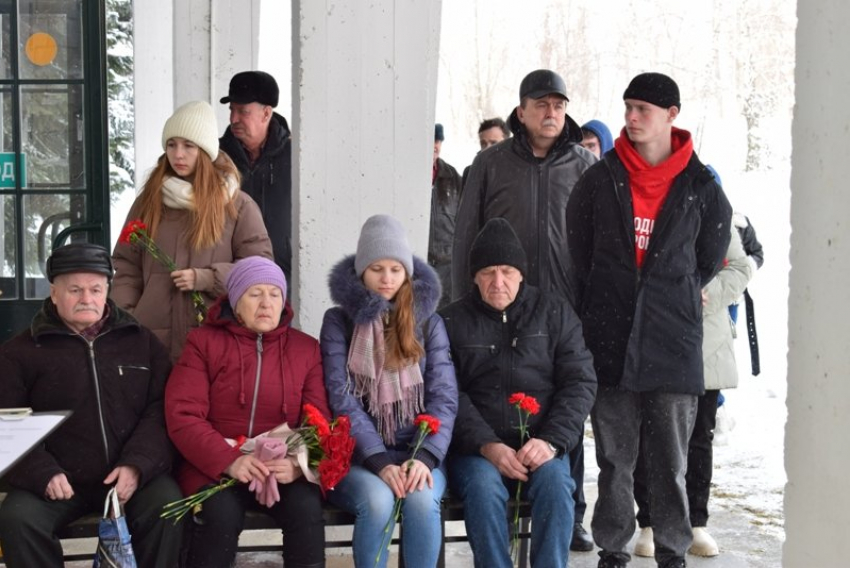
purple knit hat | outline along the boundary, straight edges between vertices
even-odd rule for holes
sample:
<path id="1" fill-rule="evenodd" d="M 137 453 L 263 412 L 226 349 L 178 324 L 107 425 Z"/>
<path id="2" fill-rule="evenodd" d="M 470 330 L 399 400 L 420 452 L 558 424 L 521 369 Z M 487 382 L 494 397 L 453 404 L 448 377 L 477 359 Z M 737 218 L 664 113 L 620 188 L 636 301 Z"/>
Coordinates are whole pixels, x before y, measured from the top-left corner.
<path id="1" fill-rule="evenodd" d="M 259 256 L 250 256 L 236 262 L 227 279 L 226 286 L 228 297 L 231 307 L 235 308 L 237 302 L 250 287 L 260 284 L 274 285 L 281 289 L 284 300 L 286 299 L 287 289 L 286 279 L 280 267 L 270 260 Z"/>

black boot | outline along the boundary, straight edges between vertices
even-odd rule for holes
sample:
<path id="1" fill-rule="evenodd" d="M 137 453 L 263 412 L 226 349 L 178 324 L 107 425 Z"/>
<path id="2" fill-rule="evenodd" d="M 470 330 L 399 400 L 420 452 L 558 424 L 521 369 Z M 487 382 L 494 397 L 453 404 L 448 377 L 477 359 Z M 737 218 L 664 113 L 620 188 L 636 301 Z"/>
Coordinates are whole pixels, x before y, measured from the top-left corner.
<path id="1" fill-rule="evenodd" d="M 594 550 L 594 542 L 584 528 L 581 522 L 576 522 L 574 526 L 570 548 L 571 551 L 577 551 L 586 552 Z"/>
<path id="2" fill-rule="evenodd" d="M 596 568 L 627 568 L 628 559 L 628 555 L 615 553 L 599 552 L 600 559 Z"/>

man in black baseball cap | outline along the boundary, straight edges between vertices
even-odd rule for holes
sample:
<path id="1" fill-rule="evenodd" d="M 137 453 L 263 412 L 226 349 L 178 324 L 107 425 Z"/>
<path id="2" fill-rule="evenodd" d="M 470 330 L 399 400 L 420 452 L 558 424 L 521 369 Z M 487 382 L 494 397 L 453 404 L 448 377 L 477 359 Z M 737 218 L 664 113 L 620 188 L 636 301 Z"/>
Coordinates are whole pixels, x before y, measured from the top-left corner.
<path id="1" fill-rule="evenodd" d="M 230 82 L 228 95 L 220 99 L 221 104 L 230 104 L 230 124 L 220 140 L 220 148 L 231 157 L 239 170 L 242 178 L 241 189 L 250 195 L 259 205 L 273 245 L 275 261 L 283 270 L 288 280 L 291 276 L 291 133 L 285 118 L 273 110 L 279 104 L 279 89 L 274 77 L 264 71 L 246 71 L 235 74 Z"/>

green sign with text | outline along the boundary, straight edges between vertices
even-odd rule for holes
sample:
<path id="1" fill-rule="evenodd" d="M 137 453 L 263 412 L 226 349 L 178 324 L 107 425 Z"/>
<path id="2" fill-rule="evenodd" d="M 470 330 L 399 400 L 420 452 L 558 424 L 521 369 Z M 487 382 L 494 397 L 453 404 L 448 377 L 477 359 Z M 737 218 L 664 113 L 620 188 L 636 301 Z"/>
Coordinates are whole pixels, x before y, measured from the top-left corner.
<path id="1" fill-rule="evenodd" d="M 15 189 L 16 172 L 15 161 L 16 154 L 12 152 L 0 152 L 0 189 Z M 20 188 L 26 187 L 26 156 L 20 153 L 20 167 L 21 174 Z"/>

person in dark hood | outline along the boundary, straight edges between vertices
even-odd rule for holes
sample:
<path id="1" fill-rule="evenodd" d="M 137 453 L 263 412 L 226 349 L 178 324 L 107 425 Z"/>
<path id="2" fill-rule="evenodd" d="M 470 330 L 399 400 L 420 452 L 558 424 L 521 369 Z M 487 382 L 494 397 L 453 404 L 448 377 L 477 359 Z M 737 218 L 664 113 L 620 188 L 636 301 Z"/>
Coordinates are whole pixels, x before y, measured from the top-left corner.
<path id="1" fill-rule="evenodd" d="M 184 350 L 169 379 L 166 391 L 165 406 L 169 435 L 184 458 L 176 476 L 186 496 L 217 485 L 225 475 L 240 483 L 207 499 L 189 521 L 186 567 L 223 568 L 233 565 L 246 510 L 261 510 L 275 519 L 283 534 L 283 557 L 286 567 L 323 568 L 325 542 L 321 492 L 309 470 L 303 471 L 291 448 L 284 448 L 270 431 L 279 431 L 284 423 L 293 430 L 302 424 L 308 403 L 327 419 L 330 415 L 323 379 L 321 359 L 317 339 L 291 327 L 293 312 L 286 300 L 287 285 L 282 269 L 269 259 L 253 255 L 237 262 L 228 276 L 226 293 L 211 307 L 204 325 L 190 333 Z"/>
<path id="2" fill-rule="evenodd" d="M 581 145 L 599 158 L 614 147 L 613 138 L 611 133 L 607 126 L 602 122 L 598 120 L 592 120 L 581 126 L 583 137 Z"/>
<path id="3" fill-rule="evenodd" d="M 681 109 L 679 88 L 673 79 L 659 72 L 636 75 L 624 92 L 625 124 L 612 150 L 587 171 L 575 188 L 567 209 L 569 247 L 574 263 L 576 309 L 582 321 L 585 340 L 593 355 L 599 386 L 591 418 L 600 470 L 598 495 L 592 523 L 594 541 L 601 548 L 599 568 L 624 568 L 631 558 L 625 548 L 635 529 L 633 474 L 640 451 L 645 452 L 655 546 L 655 558 L 660 568 L 683 568 L 692 537 L 685 483 L 688 447 L 697 409 L 697 398 L 704 393 L 702 290 L 721 269 L 731 238 L 732 209 L 720 185 L 695 154 L 690 133 L 672 126 Z"/>
<path id="4" fill-rule="evenodd" d="M 514 136 L 479 153 L 474 160 L 463 192 L 457 217 L 452 262 L 452 298 L 456 300 L 465 295 L 472 286 L 468 268 L 468 254 L 474 238 L 488 220 L 497 217 L 505 218 L 516 232 L 528 256 L 526 282 L 546 292 L 552 292 L 572 301 L 570 290 L 570 262 L 566 236 L 567 228 L 565 212 L 572 188 L 586 169 L 596 162 L 596 157 L 581 147 L 582 135 L 580 127 L 566 112 L 568 100 L 564 79 L 552 70 L 540 69 L 530 73 L 522 80 L 519 91 L 520 102 L 508 119 Z M 574 550 L 592 550 L 593 544 L 582 525 L 586 505 L 583 494 L 583 446 L 581 438 L 575 448 L 569 448 L 576 490 L 576 519 L 572 541 Z"/>
<path id="5" fill-rule="evenodd" d="M 350 472 L 328 497 L 332 503 L 356 516 L 352 551 L 356 567 L 385 568 L 388 556 L 387 533 L 394 531 L 395 500 L 400 500 L 404 565 L 411 568 L 433 568 L 437 563 L 442 542 L 441 499 L 446 486 L 445 459 L 451 438 L 458 402 L 457 386 L 444 324 L 435 310 L 440 298 L 440 280 L 432 268 L 412 254 L 401 222 L 388 215 L 374 215 L 366 221 L 359 236 L 356 255 L 349 255 L 334 266 L 329 277 L 330 296 L 336 305 L 325 313 L 320 340 L 329 403 L 335 415 L 349 415 L 356 444 Z M 439 420 L 438 432 L 425 436 L 418 451 L 414 453 L 421 430 L 415 421 L 423 413 Z"/>
<path id="6" fill-rule="evenodd" d="M 563 526 L 573 527 L 574 504 L 572 496 L 575 489 L 567 450 L 579 442 L 596 393 L 596 379 L 590 352 L 585 347 L 579 319 L 568 302 L 557 294 L 544 292 L 523 281 L 528 264 L 525 252 L 510 224 L 500 217 L 488 221 L 474 242 L 470 254 L 470 278 L 476 285 L 465 297 L 441 310 L 448 332 L 459 385 L 459 406 L 449 463 L 452 492 L 464 501 L 466 528 L 477 567 L 510 567 L 507 499 L 516 493 L 518 482 L 522 482 L 523 497 L 531 502 L 531 566 L 568 566 L 571 532 Z M 535 399 L 540 411 L 528 418 L 529 440 L 519 439 L 519 414 L 510 399 L 517 391 Z"/>
<path id="7" fill-rule="evenodd" d="M 279 103 L 279 89 L 274 77 L 262 71 L 246 71 L 235 74 L 230 83 L 228 95 L 220 99 L 221 104 L 230 104 L 230 124 L 219 141 L 220 147 L 232 158 L 241 175 L 241 189 L 251 197 L 259 206 L 271 240 L 275 261 L 282 269 L 289 282 L 292 272 L 292 246 L 291 133 L 285 118 L 273 110 Z"/>
<path id="8" fill-rule="evenodd" d="M 11 488 L 0 508 L 0 538 L 6 567 L 63 567 L 63 551 L 55 532 L 87 514 L 102 512 L 107 493 L 112 485 L 124 507 L 138 566 L 176 567 L 183 528 L 160 516 L 163 505 L 181 498 L 180 489 L 169 474 L 174 456 L 163 416 L 163 395 L 171 364 L 167 348 L 146 328 L 107 297 L 114 272 L 109 253 L 103 246 L 77 242 L 55 249 L 45 264 L 51 292 L 32 321 L 32 326 L 0 346 L 0 408 L 28 407 L 37 412 L 71 411 L 70 417 L 10 469 L 3 479 Z"/>

